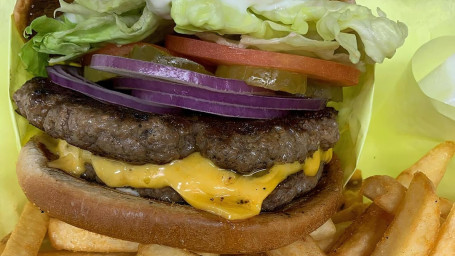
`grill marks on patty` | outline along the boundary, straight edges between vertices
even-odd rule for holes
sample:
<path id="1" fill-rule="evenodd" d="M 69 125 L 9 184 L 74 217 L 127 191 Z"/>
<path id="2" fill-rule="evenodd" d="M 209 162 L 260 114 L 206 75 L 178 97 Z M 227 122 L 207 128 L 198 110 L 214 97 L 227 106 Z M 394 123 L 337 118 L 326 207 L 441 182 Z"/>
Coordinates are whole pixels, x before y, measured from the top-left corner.
<path id="1" fill-rule="evenodd" d="M 31 124 L 43 130 L 53 137 L 63 139 L 73 145 L 90 151 L 94 154 L 135 164 L 151 163 L 162 164 L 185 157 L 194 152 L 199 152 L 220 167 L 233 170 L 241 174 L 247 174 L 270 167 L 275 163 L 289 163 L 297 161 L 302 162 L 318 148 L 327 149 L 334 146 L 339 136 L 336 120 L 336 111 L 330 108 L 315 112 L 295 112 L 286 117 L 270 120 L 235 119 L 195 113 L 174 116 L 146 113 L 115 105 L 103 103 L 76 92 L 56 85 L 44 78 L 33 78 L 14 94 L 18 113 L 27 118 Z"/>

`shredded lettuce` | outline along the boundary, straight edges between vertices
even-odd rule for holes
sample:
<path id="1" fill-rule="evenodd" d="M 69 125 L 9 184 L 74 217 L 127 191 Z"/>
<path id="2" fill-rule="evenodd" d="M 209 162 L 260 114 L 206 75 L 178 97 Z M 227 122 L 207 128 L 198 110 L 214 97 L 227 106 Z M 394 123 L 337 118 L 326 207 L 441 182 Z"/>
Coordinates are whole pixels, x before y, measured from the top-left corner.
<path id="1" fill-rule="evenodd" d="M 35 75 L 42 76 L 46 76 L 45 66 L 52 64 L 69 60 L 82 55 L 104 43 L 110 43 L 125 44 L 142 40 L 153 33 L 159 25 L 160 19 L 152 11 L 147 8 L 144 0 L 132 0 L 100 1 L 79 0 L 70 4 L 60 0 L 61 7 L 55 11 L 64 13 L 58 19 L 54 19 L 44 16 L 37 18 L 28 26 L 24 32 L 25 35 L 30 35 L 34 32 L 36 33 L 21 51 L 20 56 L 28 71 Z M 54 56 L 49 59 L 49 55 Z"/>

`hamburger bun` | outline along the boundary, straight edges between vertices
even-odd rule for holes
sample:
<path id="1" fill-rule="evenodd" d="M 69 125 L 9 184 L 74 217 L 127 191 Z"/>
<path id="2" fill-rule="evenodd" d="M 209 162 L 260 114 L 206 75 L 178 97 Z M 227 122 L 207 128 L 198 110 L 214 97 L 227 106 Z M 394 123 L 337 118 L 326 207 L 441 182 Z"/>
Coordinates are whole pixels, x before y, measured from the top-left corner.
<path id="1" fill-rule="evenodd" d="M 14 22 L 17 29 L 21 34 L 24 30 L 30 23 L 32 21 L 36 18 L 40 16 L 45 15 L 52 18 L 54 14 L 54 10 L 60 6 L 58 0 L 17 0 L 13 12 Z M 71 2 L 74 0 L 66 0 L 66 2 Z"/>
<path id="2" fill-rule="evenodd" d="M 264 213 L 244 220 L 230 221 L 218 216 L 194 208 L 188 205 L 171 204 L 130 195 L 105 187 L 99 186 L 71 176 L 59 170 L 47 167 L 49 156 L 43 144 L 33 139 L 22 148 L 17 165 L 17 174 L 20 185 L 29 200 L 53 217 L 64 221 L 72 225 L 97 233 L 126 240 L 149 244 L 154 243 L 196 251 L 230 254 L 237 253 L 250 253 L 261 252 L 285 246 L 311 232 L 321 225 L 335 213 L 341 202 L 343 173 L 340 167 L 339 159 L 335 156 L 331 162 L 325 166 L 326 172 L 315 189 L 305 196 L 294 201 L 283 209 L 276 212 Z"/>

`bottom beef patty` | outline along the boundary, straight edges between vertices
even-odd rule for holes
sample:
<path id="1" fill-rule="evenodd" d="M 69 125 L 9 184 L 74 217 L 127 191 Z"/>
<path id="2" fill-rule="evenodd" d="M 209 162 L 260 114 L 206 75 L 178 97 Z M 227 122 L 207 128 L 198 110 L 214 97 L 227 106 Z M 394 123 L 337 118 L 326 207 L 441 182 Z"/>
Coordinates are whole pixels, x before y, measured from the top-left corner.
<path id="1" fill-rule="evenodd" d="M 286 205 L 294 199 L 300 197 L 314 188 L 317 184 L 323 173 L 324 165 L 321 164 L 316 176 L 306 176 L 303 171 L 291 175 L 284 180 L 267 196 L 262 205 L 261 211 L 274 211 L 282 206 Z M 170 187 L 166 187 L 157 189 L 143 188 L 128 188 L 129 191 L 142 197 L 149 198 L 174 203 L 186 203 L 184 199 L 174 190 Z M 95 182 L 101 185 L 105 185 L 97 176 L 92 166 L 86 163 L 85 167 L 86 171 L 81 176 L 81 178 L 91 182 Z"/>

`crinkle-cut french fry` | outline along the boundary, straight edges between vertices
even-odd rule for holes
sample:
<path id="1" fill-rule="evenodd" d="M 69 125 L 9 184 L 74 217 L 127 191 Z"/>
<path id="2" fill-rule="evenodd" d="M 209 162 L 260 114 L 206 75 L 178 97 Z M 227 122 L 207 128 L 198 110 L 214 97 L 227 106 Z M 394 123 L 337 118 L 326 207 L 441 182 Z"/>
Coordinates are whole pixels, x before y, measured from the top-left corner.
<path id="1" fill-rule="evenodd" d="M 445 221 L 442 225 L 436 240 L 436 243 L 430 255 L 431 256 L 451 256 L 455 254 L 455 204 L 453 204 L 451 209 Z"/>
<path id="2" fill-rule="evenodd" d="M 29 202 L 27 202 L 16 226 L 9 239 L 1 256 L 36 256 L 40 248 L 42 242 L 47 230 L 49 219 L 48 215 L 40 210 Z"/>
<path id="3" fill-rule="evenodd" d="M 48 232 L 50 241 L 53 247 L 60 250 L 66 250 L 84 252 L 137 252 L 138 248 L 138 243 L 134 242 L 126 241 L 102 235 L 78 228 L 57 219 L 51 218 L 49 222 L 49 228 Z"/>
<path id="4" fill-rule="evenodd" d="M 198 256 L 198 254 L 188 251 L 182 249 L 174 248 L 166 246 L 154 244 L 150 244 L 148 245 L 140 245 L 138 251 L 137 256 Z"/>
<path id="5" fill-rule="evenodd" d="M 370 255 L 373 250 L 392 220 L 392 215 L 383 210 L 374 204 L 372 204 L 356 219 L 352 223 L 337 240 L 329 251 L 329 255 L 334 256 L 350 256 L 354 255 L 359 256 L 363 256 Z"/>
<path id="6" fill-rule="evenodd" d="M 334 224 L 330 218 L 329 220 L 322 225 L 317 229 L 311 233 L 310 234 L 313 240 L 318 241 L 328 239 L 333 237 L 333 236 L 336 232 L 336 228 Z"/>
<path id="7" fill-rule="evenodd" d="M 406 192 L 406 188 L 400 183 L 392 177 L 383 175 L 377 175 L 368 178 L 363 182 L 362 189 L 362 194 L 373 201 L 377 205 L 386 211 L 390 213 L 395 213 L 396 210 Z"/>
<path id="8" fill-rule="evenodd" d="M 430 179 L 423 173 L 417 172 L 412 180 L 404 198 L 397 209 L 396 216 L 385 233 L 383 237 L 372 254 L 372 256 L 403 256 L 407 255 L 411 256 L 428 255 L 434 244 L 439 227 L 440 212 L 438 198 L 436 194 L 434 185 Z"/>
<path id="9" fill-rule="evenodd" d="M 452 208 L 454 203 L 450 200 L 442 197 L 439 198 L 440 203 L 441 215 L 442 218 L 446 219 L 451 211 Z"/>
<path id="10" fill-rule="evenodd" d="M 433 183 L 437 187 L 443 176 L 449 163 L 455 152 L 455 142 L 451 141 L 447 141 L 438 145 L 434 148 L 429 151 L 429 152 L 410 167 L 402 172 L 398 175 L 397 180 L 406 187 L 408 187 L 413 177 L 416 172 L 421 172 L 425 174 Z"/>
<path id="11" fill-rule="evenodd" d="M 325 254 L 318 246 L 313 239 L 309 236 L 305 236 L 302 240 L 299 240 L 287 246 L 274 250 L 273 250 L 266 252 L 266 256 L 303 256 L 301 255 L 308 256 L 325 256 Z"/>

